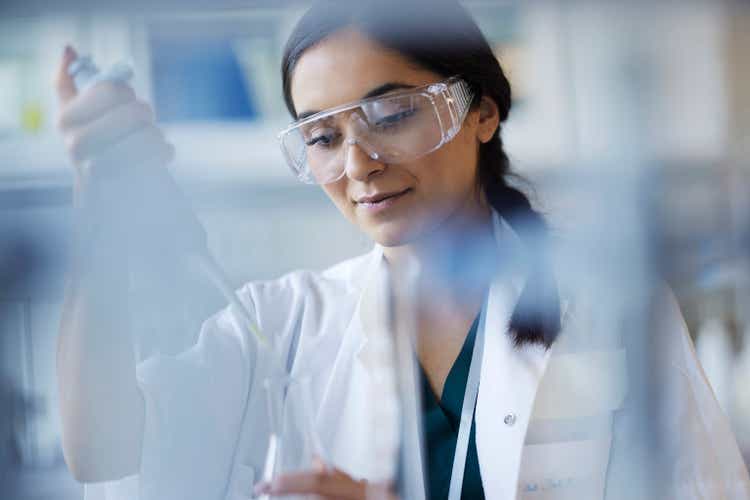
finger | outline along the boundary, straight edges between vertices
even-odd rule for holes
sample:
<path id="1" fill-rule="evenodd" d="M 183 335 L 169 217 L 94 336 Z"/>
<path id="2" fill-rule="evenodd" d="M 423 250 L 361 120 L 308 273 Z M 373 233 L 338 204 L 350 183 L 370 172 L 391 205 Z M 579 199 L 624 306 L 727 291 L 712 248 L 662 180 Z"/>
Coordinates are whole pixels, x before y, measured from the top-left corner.
<path id="1" fill-rule="evenodd" d="M 314 456 L 312 462 L 312 467 L 313 471 L 318 472 L 324 472 L 328 470 L 329 470 L 329 468 L 325 462 L 318 456 Z"/>
<path id="2" fill-rule="evenodd" d="M 106 177 L 120 173 L 129 166 L 137 166 L 148 164 L 163 166 L 169 163 L 174 157 L 174 147 L 166 141 L 160 129 L 154 125 L 150 125 L 135 131 L 109 147 L 90 160 L 89 165 L 89 174 L 94 177 Z"/>
<path id="3" fill-rule="evenodd" d="M 96 156 L 97 151 L 105 150 L 123 138 L 141 128 L 153 123 L 153 113 L 149 105 L 141 101 L 133 101 L 115 108 L 99 118 L 81 127 L 67 137 L 69 152 L 75 164 Z"/>
<path id="4" fill-rule="evenodd" d="M 64 130 L 85 124 L 98 118 L 108 111 L 112 109 L 135 100 L 135 94 L 130 86 L 116 82 L 103 81 L 96 84 L 69 102 L 64 111 L 60 116 L 59 127 Z"/>
<path id="5" fill-rule="evenodd" d="M 55 83 L 59 102 L 64 105 L 75 97 L 76 93 L 75 83 L 68 72 L 68 67 L 78 56 L 75 50 L 66 44 L 57 73 Z"/>
<path id="6" fill-rule="evenodd" d="M 304 472 L 286 474 L 278 477 L 268 486 L 267 492 L 273 495 L 309 494 L 332 498 L 356 499 L 365 498 L 366 486 L 365 481 L 356 481 L 347 475 L 339 471 L 335 472 L 312 472 L 306 471 Z"/>
<path id="7" fill-rule="evenodd" d="M 367 484 L 366 491 L 366 498 L 369 500 L 400 500 L 394 488 L 394 484 L 390 481 L 385 481 L 383 482 L 371 482 Z"/>

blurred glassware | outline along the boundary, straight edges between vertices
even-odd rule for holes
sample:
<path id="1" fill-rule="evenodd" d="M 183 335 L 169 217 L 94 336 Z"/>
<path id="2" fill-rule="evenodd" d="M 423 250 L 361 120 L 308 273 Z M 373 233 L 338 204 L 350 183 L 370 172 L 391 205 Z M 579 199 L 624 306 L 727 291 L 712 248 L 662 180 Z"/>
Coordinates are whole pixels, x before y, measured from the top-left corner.
<path id="1" fill-rule="evenodd" d="M 732 384 L 732 371 L 734 355 L 730 341 L 730 335 L 721 318 L 717 316 L 709 316 L 703 319 L 696 340 L 696 349 L 699 360 L 715 394 L 717 400 L 723 411 L 728 415 L 732 414 L 731 396 L 733 391 Z"/>
<path id="2" fill-rule="evenodd" d="M 266 402 L 271 431 L 264 466 L 262 481 L 271 482 L 282 474 L 310 470 L 316 458 L 325 464 L 329 463 L 315 428 L 309 376 L 300 376 L 280 375 L 265 379 L 263 385 L 266 392 Z M 262 499 L 269 499 L 269 495 L 262 495 Z"/>

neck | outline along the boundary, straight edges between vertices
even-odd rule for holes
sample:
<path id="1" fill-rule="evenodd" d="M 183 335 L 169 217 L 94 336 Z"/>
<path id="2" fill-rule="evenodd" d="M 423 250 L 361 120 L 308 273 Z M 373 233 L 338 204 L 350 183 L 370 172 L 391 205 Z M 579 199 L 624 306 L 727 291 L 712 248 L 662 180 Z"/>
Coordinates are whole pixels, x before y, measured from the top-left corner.
<path id="1" fill-rule="evenodd" d="M 415 300 L 411 303 L 416 306 L 418 318 L 438 318 L 448 315 L 474 316 L 478 310 L 496 268 L 496 245 L 491 210 L 486 206 L 469 216 L 462 215 L 449 218 L 436 230 L 418 240 L 402 246 L 384 248 L 384 255 L 393 272 L 394 286 L 403 291 L 411 287 L 410 294 Z M 397 300 L 405 300 L 405 295 L 397 292 Z"/>

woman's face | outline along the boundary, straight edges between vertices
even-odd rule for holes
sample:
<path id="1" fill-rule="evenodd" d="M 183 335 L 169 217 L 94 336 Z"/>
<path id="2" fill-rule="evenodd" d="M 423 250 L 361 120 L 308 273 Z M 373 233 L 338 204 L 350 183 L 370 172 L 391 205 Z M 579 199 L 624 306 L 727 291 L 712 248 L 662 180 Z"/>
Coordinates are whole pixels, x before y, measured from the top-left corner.
<path id="1" fill-rule="evenodd" d="M 372 159 L 357 145 L 346 146 L 345 175 L 338 181 L 321 186 L 341 212 L 375 241 L 387 247 L 412 243 L 446 225 L 484 211 L 476 182 L 479 140 L 489 140 L 497 124 L 479 124 L 479 111 L 475 109 L 468 114 L 461 130 L 453 140 L 428 155 L 407 163 L 388 164 Z M 297 112 L 319 111 L 361 99 L 370 91 L 385 84 L 393 83 L 416 87 L 443 80 L 443 76 L 416 66 L 399 54 L 380 45 L 353 29 L 338 31 L 302 54 L 294 70 L 291 85 L 292 98 Z M 359 200 L 363 197 L 402 192 L 376 208 Z"/>

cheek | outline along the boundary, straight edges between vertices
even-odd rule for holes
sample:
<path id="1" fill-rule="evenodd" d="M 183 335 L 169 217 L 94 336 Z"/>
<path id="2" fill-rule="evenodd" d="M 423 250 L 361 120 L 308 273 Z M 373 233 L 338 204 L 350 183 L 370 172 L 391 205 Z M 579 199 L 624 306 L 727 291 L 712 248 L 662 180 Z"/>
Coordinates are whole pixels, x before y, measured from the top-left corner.
<path id="1" fill-rule="evenodd" d="M 478 157 L 476 145 L 467 134 L 460 134 L 452 141 L 425 159 L 420 169 L 420 177 L 427 190 L 427 195 L 433 193 L 443 198 L 463 197 L 475 186 L 477 161 Z"/>
<path id="2" fill-rule="evenodd" d="M 322 188 L 326 194 L 336 206 L 343 215 L 350 219 L 353 219 L 353 212 L 354 208 L 347 195 L 347 190 L 346 179 L 345 177 L 334 183 L 323 185 Z"/>

